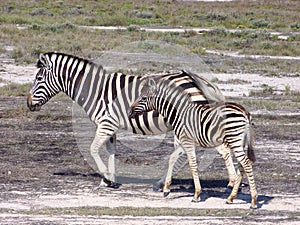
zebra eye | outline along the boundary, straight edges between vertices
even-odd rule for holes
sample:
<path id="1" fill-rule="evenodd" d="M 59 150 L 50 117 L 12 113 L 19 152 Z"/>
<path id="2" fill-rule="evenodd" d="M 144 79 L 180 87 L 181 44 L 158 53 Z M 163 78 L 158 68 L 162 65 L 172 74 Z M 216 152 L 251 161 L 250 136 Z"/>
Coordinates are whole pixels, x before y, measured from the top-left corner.
<path id="1" fill-rule="evenodd" d="M 42 81 L 43 79 L 43 77 L 41 76 L 39 76 L 35 79 L 38 81 Z"/>
<path id="2" fill-rule="evenodd" d="M 144 95 L 141 99 L 142 101 L 146 101 L 147 99 L 146 95 L 145 97 Z"/>

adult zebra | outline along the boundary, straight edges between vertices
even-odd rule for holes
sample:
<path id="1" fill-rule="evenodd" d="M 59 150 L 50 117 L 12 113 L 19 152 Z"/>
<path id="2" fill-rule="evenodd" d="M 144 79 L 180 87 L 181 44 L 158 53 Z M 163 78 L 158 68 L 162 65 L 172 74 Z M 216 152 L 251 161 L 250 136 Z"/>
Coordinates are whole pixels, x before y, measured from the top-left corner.
<path id="1" fill-rule="evenodd" d="M 115 182 L 115 166 L 114 164 L 116 132 L 120 127 L 133 132 L 146 135 L 166 133 L 172 129 L 171 125 L 156 111 L 150 112 L 134 119 L 129 119 L 127 115 L 128 110 L 131 104 L 139 95 L 141 88 L 141 76 L 127 75 L 119 73 L 106 74 L 102 66 L 95 63 L 89 60 L 70 55 L 59 53 L 50 52 L 41 55 L 37 63 L 38 71 L 35 78 L 34 85 L 28 95 L 27 102 L 28 106 L 31 111 L 36 111 L 51 98 L 61 91 L 65 93 L 82 107 L 97 127 L 96 134 L 90 148 L 91 155 L 95 162 L 100 173 L 104 175 L 103 181 L 109 186 L 114 187 L 119 187 Z M 222 101 L 223 97 L 218 88 L 209 82 L 202 78 L 198 78 L 187 72 L 181 71 L 167 75 L 175 84 L 183 88 L 193 94 L 193 101 L 204 103 Z M 99 155 L 99 149 L 105 145 L 109 153 L 108 167 L 104 164 Z M 175 140 L 175 151 L 171 157 L 177 160 L 180 156 L 184 158 L 183 150 L 179 142 Z M 176 173 L 176 168 L 180 168 L 180 163 L 173 169 Z M 179 163 L 185 160 L 178 160 Z"/>
<path id="2" fill-rule="evenodd" d="M 241 105 L 227 102 L 223 103 L 207 104 L 201 104 L 190 101 L 190 95 L 177 88 L 171 83 L 167 77 L 163 76 L 160 78 L 154 78 L 144 79 L 144 85 L 142 89 L 140 97 L 132 104 L 129 117 L 133 118 L 144 113 L 152 110 L 156 110 L 164 116 L 174 129 L 174 133 L 182 144 L 187 154 L 195 186 L 194 202 L 198 202 L 201 191 L 201 186 L 199 181 L 196 158 L 195 145 L 206 148 L 216 147 L 221 152 L 225 150 L 226 155 L 232 151 L 240 166 L 238 175 L 235 180 L 234 186 L 230 195 L 227 200 L 227 203 L 232 203 L 237 194 L 239 186 L 241 182 L 244 171 L 246 172 L 248 178 L 252 200 L 251 205 L 252 208 L 257 208 L 257 192 L 252 170 L 252 164 L 255 160 L 253 145 L 253 138 L 251 130 L 251 117 L 249 112 Z M 171 179 L 166 178 L 164 189 L 164 194 L 168 196 L 170 189 Z M 244 149 L 246 143 L 248 147 L 247 155 L 245 154 Z"/>

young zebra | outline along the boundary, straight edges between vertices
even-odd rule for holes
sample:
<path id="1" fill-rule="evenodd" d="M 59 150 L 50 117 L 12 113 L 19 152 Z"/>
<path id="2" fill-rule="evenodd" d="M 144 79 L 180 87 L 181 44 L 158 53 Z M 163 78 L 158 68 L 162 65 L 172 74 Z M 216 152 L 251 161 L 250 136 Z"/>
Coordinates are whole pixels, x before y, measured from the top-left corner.
<path id="1" fill-rule="evenodd" d="M 255 157 L 252 144 L 253 140 L 251 129 L 251 121 L 250 114 L 245 108 L 238 104 L 229 102 L 203 105 L 190 101 L 190 96 L 179 88 L 173 85 L 167 78 L 163 79 L 159 78 L 144 79 L 144 85 L 142 89 L 140 97 L 132 104 L 129 116 L 131 118 L 152 110 L 156 110 L 165 117 L 172 126 L 175 134 L 181 143 L 187 154 L 195 186 L 195 192 L 193 202 L 198 202 L 201 191 L 197 168 L 195 149 L 196 145 L 205 148 L 217 147 L 218 151 L 231 150 L 242 168 L 239 168 L 240 172 L 236 177 L 233 189 L 226 202 L 231 204 L 237 195 L 238 189 L 242 179 L 244 170 L 248 177 L 252 199 L 251 204 L 251 208 L 257 208 L 257 193 L 252 170 L 252 164 L 255 160 Z M 169 193 L 171 180 L 166 178 L 164 189 L 165 196 Z M 244 149 L 246 143 L 248 147 L 247 155 L 245 154 Z"/>
<path id="2" fill-rule="evenodd" d="M 153 111 L 133 119 L 129 119 L 127 114 L 131 104 L 139 95 L 141 88 L 141 76 L 126 75 L 120 73 L 106 74 L 102 66 L 89 60 L 66 54 L 49 52 L 50 53 L 41 54 L 37 64 L 38 69 L 33 86 L 28 95 L 27 102 L 28 107 L 32 111 L 40 110 L 41 106 L 58 93 L 62 92 L 66 94 L 83 108 L 90 118 L 97 126 L 96 134 L 90 149 L 90 153 L 96 164 L 99 172 L 104 176 L 103 180 L 109 186 L 118 188 L 118 184 L 114 183 L 115 179 L 115 167 L 114 162 L 116 137 L 115 133 L 120 127 L 133 132 L 146 135 L 161 134 L 172 130 L 171 126 L 157 111 Z M 165 75 L 176 85 L 185 88 L 185 90 L 193 94 L 193 101 L 199 102 L 205 104 L 212 102 L 218 102 L 224 99 L 219 89 L 211 83 L 204 79 L 183 71 Z M 175 138 L 175 150 L 171 158 L 177 159 L 184 156 L 180 143 Z M 99 150 L 105 146 L 110 155 L 108 161 L 108 168 L 103 162 L 99 155 Z M 178 160 L 179 164 L 174 166 L 176 174 L 176 169 L 180 167 L 180 163 L 184 160 Z M 233 172 L 229 174 L 235 174 L 231 166 L 228 170 Z M 233 180 L 231 175 L 229 186 Z M 229 159 L 227 164 L 232 164 Z"/>

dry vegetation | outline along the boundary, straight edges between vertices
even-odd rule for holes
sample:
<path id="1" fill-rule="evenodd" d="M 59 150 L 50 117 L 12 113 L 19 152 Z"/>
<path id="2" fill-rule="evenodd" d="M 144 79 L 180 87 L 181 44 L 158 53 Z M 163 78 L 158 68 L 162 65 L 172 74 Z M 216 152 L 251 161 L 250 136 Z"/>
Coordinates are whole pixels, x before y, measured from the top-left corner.
<path id="1" fill-rule="evenodd" d="M 300 37 L 298 33 L 293 34 L 286 40 L 279 39 L 278 35 L 269 33 L 272 31 L 280 31 L 285 33 L 300 30 L 300 15 L 297 1 L 239 1 L 220 3 L 161 1 L 74 1 L 20 1 L 11 0 L 2 2 L 0 20 L 0 37 L 1 41 L 0 52 L 6 52 L 7 46 L 11 46 L 10 56 L 20 62 L 32 63 L 40 52 L 51 51 L 59 51 L 77 54 L 87 57 L 98 57 L 101 51 L 110 49 L 121 44 L 139 40 L 161 40 L 187 47 L 193 52 L 205 55 L 205 48 L 237 51 L 241 53 L 258 54 L 283 55 L 295 56 L 300 54 L 300 48 L 299 43 Z M 149 33 L 141 32 L 134 28 L 138 26 L 182 27 L 209 27 L 214 29 L 199 36 L 196 32 L 187 32 L 183 34 L 175 33 Z M 128 26 L 127 30 L 117 32 L 80 29 L 77 25 L 94 26 Z M 226 29 L 240 29 L 236 32 L 230 32 Z"/>

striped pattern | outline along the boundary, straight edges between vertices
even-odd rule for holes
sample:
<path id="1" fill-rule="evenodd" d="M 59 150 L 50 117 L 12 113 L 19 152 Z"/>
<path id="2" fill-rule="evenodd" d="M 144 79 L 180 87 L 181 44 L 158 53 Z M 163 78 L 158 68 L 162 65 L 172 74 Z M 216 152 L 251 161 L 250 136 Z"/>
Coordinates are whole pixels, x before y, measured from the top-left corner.
<path id="1" fill-rule="evenodd" d="M 95 63 L 89 60 L 66 54 L 49 52 L 41 55 L 37 63 L 38 71 L 35 78 L 34 85 L 29 94 L 27 100 L 28 106 L 32 111 L 39 110 L 47 101 L 58 93 L 63 92 L 80 105 L 97 126 L 96 134 L 90 150 L 92 156 L 100 173 L 103 174 L 108 184 L 112 184 L 107 180 L 115 181 L 115 169 L 114 164 L 115 146 L 110 145 L 110 143 L 115 143 L 115 133 L 120 127 L 133 132 L 146 135 L 157 134 L 161 134 L 170 131 L 172 128 L 165 118 L 156 111 L 152 111 L 137 117 L 129 119 L 127 114 L 131 104 L 138 97 L 141 90 L 143 81 L 141 76 L 127 75 L 120 73 L 106 74 L 102 66 Z M 224 98 L 220 93 L 219 89 L 204 79 L 196 77 L 189 73 L 182 71 L 174 73 L 165 74 L 164 78 L 172 80 L 173 84 L 178 87 L 181 87 L 192 93 L 191 100 L 197 102 L 208 103 L 211 101 L 220 101 Z M 99 151 L 105 144 L 110 154 L 107 167 L 103 162 L 99 155 Z M 178 159 L 183 150 L 178 146 L 173 154 L 177 155 Z"/>
<path id="2" fill-rule="evenodd" d="M 249 181 L 252 200 L 251 207 L 257 208 L 257 193 L 252 170 L 252 164 L 255 160 L 252 143 L 251 122 L 250 113 L 242 106 L 236 103 L 200 104 L 190 101 L 190 95 L 179 89 L 171 82 L 167 79 L 159 79 L 157 78 L 148 80 L 142 90 L 141 96 L 132 105 L 131 117 L 153 110 L 156 110 L 163 115 L 172 126 L 175 134 L 183 146 L 187 154 L 195 185 L 195 189 L 194 201 L 198 201 L 201 190 L 198 176 L 195 149 L 196 145 L 205 148 L 217 147 L 218 150 L 222 155 L 225 160 L 231 150 L 242 168 L 236 178 L 232 192 L 227 201 L 231 204 L 236 195 L 242 178 L 243 172 L 246 172 Z M 167 195 L 169 192 L 169 186 L 172 180 L 166 180 L 164 190 Z M 244 151 L 244 147 L 247 143 L 248 149 L 247 156 Z"/>

